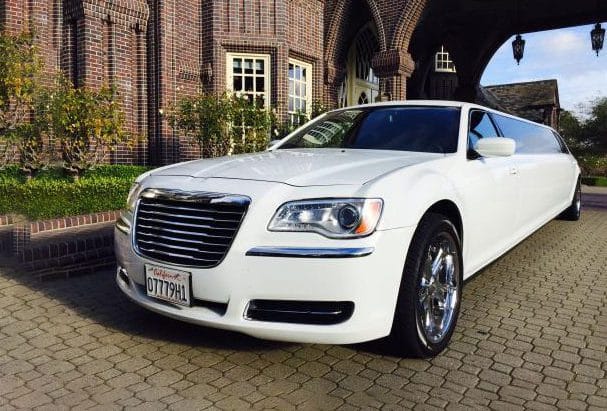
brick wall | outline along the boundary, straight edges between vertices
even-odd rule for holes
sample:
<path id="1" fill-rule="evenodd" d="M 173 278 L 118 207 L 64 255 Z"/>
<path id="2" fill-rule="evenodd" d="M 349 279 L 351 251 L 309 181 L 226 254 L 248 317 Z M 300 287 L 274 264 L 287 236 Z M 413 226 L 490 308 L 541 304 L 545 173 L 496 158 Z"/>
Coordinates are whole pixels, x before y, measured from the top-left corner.
<path id="1" fill-rule="evenodd" d="M 226 88 L 226 52 L 267 53 L 271 58 L 271 101 L 279 118 L 286 119 L 288 96 L 288 58 L 293 57 L 313 65 L 313 99 L 323 101 L 331 107 L 337 104 L 337 89 L 344 75 L 346 55 L 358 30 L 371 20 L 377 29 L 380 56 L 374 60 L 374 69 L 381 74 L 381 88 L 387 90 L 393 98 L 405 98 L 405 82 L 413 67 L 407 52 L 409 39 L 427 0 L 166 0 L 3 0 L 0 4 L 0 28 L 13 32 L 35 27 L 39 47 L 49 74 L 60 69 L 70 77 L 77 86 L 99 87 L 113 84 L 122 103 L 129 132 L 142 137 L 142 142 L 133 150 L 122 147 L 108 159 L 116 163 L 166 164 L 198 157 L 199 153 L 170 128 L 163 113 L 182 96 L 191 95 L 201 90 L 223 92 Z"/>

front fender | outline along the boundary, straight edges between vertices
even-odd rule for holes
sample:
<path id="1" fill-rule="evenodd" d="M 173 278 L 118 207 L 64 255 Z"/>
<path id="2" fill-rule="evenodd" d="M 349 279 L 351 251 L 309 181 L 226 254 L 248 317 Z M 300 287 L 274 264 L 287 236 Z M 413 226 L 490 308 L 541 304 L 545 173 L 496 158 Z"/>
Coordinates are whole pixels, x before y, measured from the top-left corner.
<path id="1" fill-rule="evenodd" d="M 373 183 L 373 188 L 368 191 L 384 198 L 384 209 L 378 230 L 386 230 L 416 226 L 430 207 L 440 201 L 445 200 L 451 201 L 459 208 L 460 201 L 453 183 L 442 173 L 428 169 L 413 172 L 401 173 L 395 173 Z"/>

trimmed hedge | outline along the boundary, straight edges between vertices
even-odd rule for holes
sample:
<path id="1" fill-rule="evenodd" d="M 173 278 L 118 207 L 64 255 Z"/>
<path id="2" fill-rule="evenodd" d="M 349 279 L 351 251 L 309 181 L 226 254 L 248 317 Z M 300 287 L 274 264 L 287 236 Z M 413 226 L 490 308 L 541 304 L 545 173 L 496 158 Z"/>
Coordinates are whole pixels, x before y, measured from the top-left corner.
<path id="1" fill-rule="evenodd" d="M 61 170 L 51 169 L 43 171 L 35 178 L 27 182 L 14 167 L 0 171 L 0 214 L 16 214 L 24 216 L 31 220 L 38 220 L 115 210 L 124 208 L 129 189 L 132 183 L 139 174 L 145 172 L 149 168 L 138 166 L 101 166 L 93 170 L 87 171 L 78 181 L 74 181 L 62 174 Z"/>
<path id="2" fill-rule="evenodd" d="M 596 186 L 607 187 L 607 177 L 593 176 L 584 176 L 586 177 L 582 177 L 582 184 L 588 185 L 591 186 Z"/>

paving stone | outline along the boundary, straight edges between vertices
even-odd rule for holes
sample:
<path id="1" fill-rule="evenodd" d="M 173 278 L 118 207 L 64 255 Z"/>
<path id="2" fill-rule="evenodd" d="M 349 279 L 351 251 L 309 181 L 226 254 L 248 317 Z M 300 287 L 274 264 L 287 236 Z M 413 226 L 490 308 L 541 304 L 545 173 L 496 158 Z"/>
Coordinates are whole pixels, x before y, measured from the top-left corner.
<path id="1" fill-rule="evenodd" d="M 366 344 L 347 346 L 271 343 L 236 334 L 193 326 L 165 318 L 138 308 L 118 292 L 113 283 L 113 273 L 103 272 L 67 280 L 35 281 L 0 267 L 0 408 L 81 409 L 284 409 L 448 409 L 502 409 L 506 410 L 607 409 L 607 306 L 607 279 L 600 270 L 607 265 L 607 213 L 586 210 L 580 223 L 553 221 L 466 284 L 458 326 L 448 349 L 436 358 L 417 360 L 392 357 Z"/>

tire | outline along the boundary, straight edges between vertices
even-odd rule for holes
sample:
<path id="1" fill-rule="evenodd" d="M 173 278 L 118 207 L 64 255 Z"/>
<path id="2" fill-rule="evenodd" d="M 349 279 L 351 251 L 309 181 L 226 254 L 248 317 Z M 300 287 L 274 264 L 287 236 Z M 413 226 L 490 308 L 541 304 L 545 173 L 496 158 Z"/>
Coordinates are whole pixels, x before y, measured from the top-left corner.
<path id="1" fill-rule="evenodd" d="M 578 180 L 570 206 L 559 215 L 559 219 L 571 221 L 579 221 L 581 214 L 581 184 L 579 178 Z"/>
<path id="2" fill-rule="evenodd" d="M 459 313 L 463 279 L 463 268 L 460 238 L 454 225 L 443 215 L 428 212 L 422 219 L 414 235 L 406 260 L 398 297 L 391 333 L 388 339 L 389 349 L 393 354 L 410 357 L 427 357 L 436 355 L 446 348 L 454 331 Z M 442 302 L 443 309 L 439 308 Z"/>

